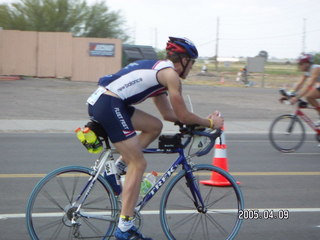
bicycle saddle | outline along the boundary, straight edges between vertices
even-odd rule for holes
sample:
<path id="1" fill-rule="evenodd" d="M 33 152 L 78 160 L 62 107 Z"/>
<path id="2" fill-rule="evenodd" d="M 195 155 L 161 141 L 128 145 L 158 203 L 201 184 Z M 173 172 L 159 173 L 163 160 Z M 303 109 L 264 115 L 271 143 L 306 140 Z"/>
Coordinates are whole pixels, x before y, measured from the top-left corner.
<path id="1" fill-rule="evenodd" d="M 88 122 L 85 126 L 91 129 L 97 136 L 102 138 L 106 141 L 108 138 L 108 136 L 103 127 L 97 122 L 92 120 Z"/>

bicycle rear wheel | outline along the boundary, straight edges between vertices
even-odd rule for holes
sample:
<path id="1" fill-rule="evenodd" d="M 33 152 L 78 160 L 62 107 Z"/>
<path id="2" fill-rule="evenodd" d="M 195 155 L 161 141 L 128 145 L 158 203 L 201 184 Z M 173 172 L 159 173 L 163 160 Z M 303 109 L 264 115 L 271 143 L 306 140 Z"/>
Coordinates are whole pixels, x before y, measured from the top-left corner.
<path id="1" fill-rule="evenodd" d="M 195 206 L 194 199 L 190 190 L 185 171 L 182 171 L 172 179 L 163 194 L 160 206 L 160 218 L 162 227 L 165 234 L 168 239 L 184 240 L 193 239 L 213 239 L 218 240 L 233 239 L 239 231 L 242 221 L 238 216 L 238 212 L 244 208 L 244 202 L 240 188 L 232 176 L 224 170 L 211 165 L 195 165 L 192 170 L 195 182 L 198 186 L 205 205 L 205 209 L 198 211 Z M 226 178 L 231 184 L 231 186 L 222 188 L 213 186 L 204 185 L 199 181 L 211 179 L 212 174 L 220 174 Z"/>
<path id="2" fill-rule="evenodd" d="M 304 126 L 298 117 L 294 115 L 288 114 L 284 114 L 286 115 L 282 115 L 275 119 L 271 125 L 269 132 L 269 138 L 271 143 L 273 147 L 282 152 L 287 153 L 296 151 L 303 143 L 305 139 L 305 130 Z"/>
<path id="3" fill-rule="evenodd" d="M 116 224 L 117 216 L 118 203 L 109 184 L 105 181 L 103 177 L 99 176 L 97 180 L 93 185 L 90 193 L 81 207 L 80 212 L 77 212 L 78 205 L 77 200 L 79 196 L 84 196 L 85 192 L 88 187 L 88 181 L 92 174 L 92 169 L 78 166 L 71 166 L 58 169 L 50 173 L 41 180 L 35 187 L 29 198 L 26 211 L 26 219 L 28 231 L 32 239 L 38 239 L 42 240 L 51 239 L 109 239 L 113 233 Z"/>

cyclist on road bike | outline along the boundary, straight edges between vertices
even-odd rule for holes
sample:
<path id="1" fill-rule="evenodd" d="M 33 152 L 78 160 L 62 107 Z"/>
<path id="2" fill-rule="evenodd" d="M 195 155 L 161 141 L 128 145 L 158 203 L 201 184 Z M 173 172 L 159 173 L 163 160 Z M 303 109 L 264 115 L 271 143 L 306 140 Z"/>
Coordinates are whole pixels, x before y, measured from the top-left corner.
<path id="1" fill-rule="evenodd" d="M 118 226 L 115 232 L 116 239 L 151 239 L 143 236 L 134 225 L 134 210 L 138 197 L 142 178 L 147 164 L 142 152 L 142 149 L 147 147 L 151 142 L 157 138 L 162 129 L 162 122 L 154 116 L 137 109 L 132 106 L 141 102 L 147 98 L 152 97 L 155 104 L 164 120 L 174 122 L 179 121 L 185 124 L 198 124 L 206 127 L 215 128 L 221 128 L 223 124 L 223 118 L 219 116 L 218 112 L 211 113 L 206 119 L 188 111 L 182 96 L 182 91 L 180 78 L 185 79 L 189 73 L 198 55 L 195 45 L 189 40 L 185 38 L 170 37 L 166 47 L 167 55 L 167 60 L 142 60 L 134 62 L 125 67 L 115 74 L 108 75 L 101 78 L 98 83 L 99 87 L 88 99 L 88 109 L 90 117 L 95 121 L 100 123 L 106 132 L 127 166 L 126 178 L 122 194 L 122 208 Z M 137 135 L 136 130 L 141 131 L 141 134 Z"/>
<path id="2" fill-rule="evenodd" d="M 296 96 L 290 99 L 291 103 L 293 104 L 297 102 L 299 98 L 305 97 L 308 102 L 314 107 L 318 113 L 320 119 L 320 105 L 317 99 L 320 99 L 320 65 L 314 64 L 313 59 L 315 58 L 310 54 L 302 54 L 298 59 L 298 65 L 300 70 L 304 72 L 305 72 L 303 76 L 299 82 L 297 84 L 294 90 L 296 92 L 298 92 Z M 320 126 L 320 121 L 316 124 Z M 306 86 L 304 88 L 304 86 L 306 82 Z M 306 80 L 309 79 L 309 81 Z"/>

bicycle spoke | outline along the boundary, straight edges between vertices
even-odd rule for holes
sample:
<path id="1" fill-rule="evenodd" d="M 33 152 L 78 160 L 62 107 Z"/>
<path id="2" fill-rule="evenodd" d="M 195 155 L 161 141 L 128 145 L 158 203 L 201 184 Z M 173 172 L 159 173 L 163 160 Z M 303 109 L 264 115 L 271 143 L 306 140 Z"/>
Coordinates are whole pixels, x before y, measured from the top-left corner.
<path id="1" fill-rule="evenodd" d="M 47 198 L 47 199 L 61 210 L 64 211 L 64 208 L 50 195 L 47 190 L 43 190 L 45 191 L 41 192 L 42 195 Z"/>
<path id="2" fill-rule="evenodd" d="M 192 225 L 191 226 L 191 227 L 190 231 L 188 235 L 190 238 L 188 239 L 194 239 L 193 237 L 196 232 L 196 230 L 200 222 L 199 220 L 198 222 L 198 214 L 196 214 L 196 216 Z"/>
<path id="3" fill-rule="evenodd" d="M 182 194 L 183 193 L 185 196 L 185 197 L 189 198 L 193 203 L 194 201 L 194 200 L 192 196 L 191 197 L 191 193 L 189 189 L 190 189 L 187 184 L 189 183 L 185 182 L 184 184 L 186 185 L 189 191 L 186 190 L 186 186 L 185 188 L 182 184 L 178 186 L 178 190 L 180 190 Z"/>
<path id="4" fill-rule="evenodd" d="M 203 201 L 204 201 L 204 203 L 210 202 L 209 201 L 210 199 L 212 194 L 211 194 L 213 190 L 213 187 L 211 187 L 209 191 L 207 193 Z"/>
<path id="5" fill-rule="evenodd" d="M 71 194 L 70 204 L 71 203 L 74 201 L 75 191 L 76 191 L 79 180 L 79 177 L 74 177 L 73 186 L 72 188 L 73 190 Z"/>
<path id="6" fill-rule="evenodd" d="M 170 207 L 176 210 L 188 210 L 195 209 L 194 205 L 192 206 L 183 205 L 179 204 L 180 205 L 176 204 L 170 204 Z"/>
<path id="7" fill-rule="evenodd" d="M 72 229 L 71 227 L 68 232 L 68 238 L 66 239 L 72 239 L 73 234 Z"/>
<path id="8" fill-rule="evenodd" d="M 61 231 L 63 226 L 62 222 L 58 225 L 57 229 L 52 233 L 54 233 L 51 238 L 53 240 L 60 239 L 58 237 Z"/>
<path id="9" fill-rule="evenodd" d="M 96 227 L 90 222 L 86 219 L 83 219 L 87 226 L 96 234 L 98 234 L 94 237 L 103 237 L 104 235 L 104 233 L 103 233 Z"/>
<path id="10" fill-rule="evenodd" d="M 62 190 L 64 194 L 68 200 L 71 205 L 72 201 L 69 196 L 66 189 L 64 182 L 63 184 L 63 179 L 61 178 L 57 178 L 58 185 L 59 185 Z"/>
<path id="11" fill-rule="evenodd" d="M 226 235 L 228 235 L 228 230 L 227 232 L 223 226 L 222 228 L 222 224 L 221 226 L 211 215 L 206 215 L 209 221 L 214 225 L 215 225 L 218 230 L 223 233 L 224 237 Z"/>
<path id="12" fill-rule="evenodd" d="M 91 204 L 93 205 L 100 202 L 104 202 L 106 198 L 105 196 L 100 196 L 102 197 L 96 198 L 90 201 L 86 201 L 84 204 L 84 206 L 87 206 Z"/>
<path id="13" fill-rule="evenodd" d="M 230 190 L 231 191 L 226 192 L 230 194 L 225 194 L 211 203 L 206 206 L 211 207 L 222 200 L 229 196 L 234 192 Z"/>
<path id="14" fill-rule="evenodd" d="M 173 225 L 175 229 L 177 226 L 177 228 L 181 228 L 180 227 L 185 225 L 189 220 L 193 218 L 196 213 L 191 213 L 193 214 L 189 214 L 189 216 L 188 216 L 181 221 L 176 223 L 176 224 Z"/>
<path id="15" fill-rule="evenodd" d="M 61 219 L 58 219 L 52 222 L 50 222 L 38 227 L 39 231 L 39 232 L 43 232 L 45 231 L 53 228 L 56 227 L 57 223 L 59 226 L 59 222 L 61 225 L 62 223 Z"/>
<path id="16" fill-rule="evenodd" d="M 208 226 L 207 219 L 205 217 L 201 217 L 201 219 L 202 225 L 201 223 L 203 235 L 203 239 L 209 239 L 209 235 Z"/>
<path id="17" fill-rule="evenodd" d="M 164 231 L 168 239 L 184 240 L 189 239 L 207 239 L 224 240 L 235 236 L 239 230 L 242 221 L 238 219 L 237 211 L 243 206 L 242 202 L 243 200 L 238 185 L 232 184 L 229 189 L 203 185 L 199 183 L 203 178 L 203 176 L 212 175 L 213 171 L 217 174 L 221 174 L 216 167 L 209 165 L 195 165 L 193 173 L 197 180 L 199 196 L 203 200 L 204 204 L 203 208 L 195 206 L 193 197 L 189 188 L 184 185 L 185 175 L 175 178 L 170 186 L 169 184 L 164 194 L 160 209 L 161 223 Z M 222 175 L 232 182 L 228 175 Z M 192 208 L 194 213 L 189 214 Z M 179 212 L 174 211 L 179 210 Z"/>
<path id="18" fill-rule="evenodd" d="M 114 195 L 110 194 L 111 188 L 102 181 L 99 177 L 90 190 L 90 192 L 82 206 L 74 202 L 80 193 L 84 192 L 88 184 L 88 179 L 90 179 L 92 170 L 84 167 L 76 167 L 71 166 L 58 169 L 53 172 L 40 181 L 38 185 L 32 193 L 28 203 L 27 214 L 27 224 L 30 235 L 35 239 L 47 240 L 52 239 L 93 239 L 97 240 L 112 235 L 116 221 L 111 221 L 115 215 L 115 209 L 118 209 L 116 200 Z M 80 212 L 76 213 L 78 207 L 81 207 Z"/>

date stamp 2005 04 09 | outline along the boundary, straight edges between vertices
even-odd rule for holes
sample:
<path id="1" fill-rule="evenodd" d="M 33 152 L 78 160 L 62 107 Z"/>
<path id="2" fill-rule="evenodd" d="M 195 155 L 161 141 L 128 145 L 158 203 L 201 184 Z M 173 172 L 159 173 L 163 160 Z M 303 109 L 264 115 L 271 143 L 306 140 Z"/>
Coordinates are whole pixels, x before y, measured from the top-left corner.
<path id="1" fill-rule="evenodd" d="M 271 209 L 262 210 L 256 209 L 245 209 L 239 211 L 238 218 L 244 220 L 257 220 L 261 219 L 263 220 L 274 219 L 285 220 L 289 219 L 289 210 L 283 209 L 279 209 L 275 210 Z"/>

